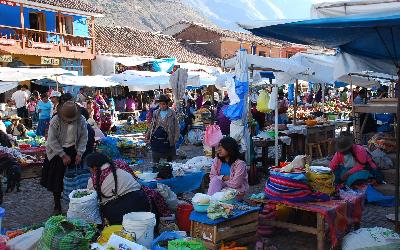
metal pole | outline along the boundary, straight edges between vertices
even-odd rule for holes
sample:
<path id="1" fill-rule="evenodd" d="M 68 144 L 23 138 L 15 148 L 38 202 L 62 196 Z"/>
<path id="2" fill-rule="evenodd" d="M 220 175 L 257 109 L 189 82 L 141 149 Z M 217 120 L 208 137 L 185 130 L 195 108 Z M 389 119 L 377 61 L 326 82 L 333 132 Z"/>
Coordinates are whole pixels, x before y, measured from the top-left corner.
<path id="1" fill-rule="evenodd" d="M 396 148 L 397 146 L 396 155 L 396 175 L 395 182 L 396 180 L 395 193 L 395 230 L 400 233 L 399 214 L 399 192 L 400 190 L 399 185 L 400 163 L 400 152 L 399 148 L 400 144 L 400 92 L 399 94 L 400 86 L 400 67 L 398 70 L 398 80 L 397 85 L 395 91 L 395 97 L 397 94 L 397 109 L 396 118 L 397 122 L 396 127 Z"/>
<path id="2" fill-rule="evenodd" d="M 274 86 L 276 92 L 275 109 L 275 166 L 279 166 L 279 160 L 278 151 L 279 141 L 278 134 L 279 130 L 278 127 L 278 86 L 276 83 Z M 272 79 L 270 79 L 270 83 L 272 84 Z"/>
<path id="3" fill-rule="evenodd" d="M 294 102 L 294 106 L 293 111 L 294 109 L 293 124 L 296 125 L 297 123 L 297 114 L 298 102 L 297 98 L 298 100 L 298 79 L 296 79 L 295 84 Z"/>

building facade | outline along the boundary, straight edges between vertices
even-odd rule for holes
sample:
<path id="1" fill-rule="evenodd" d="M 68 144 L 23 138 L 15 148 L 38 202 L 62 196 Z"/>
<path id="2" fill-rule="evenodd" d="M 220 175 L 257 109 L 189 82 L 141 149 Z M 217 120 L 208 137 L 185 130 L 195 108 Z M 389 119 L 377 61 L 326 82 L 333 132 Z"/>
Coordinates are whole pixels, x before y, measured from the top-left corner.
<path id="1" fill-rule="evenodd" d="M 101 16 L 101 11 L 96 9 L 92 6 L 78 0 L 65 0 L 61 1 L 45 0 L 21 0 L 17 1 L 5 0 L 0 0 L 0 66 L 17 67 L 29 66 L 48 67 L 61 67 L 65 69 L 78 71 L 79 75 L 90 75 L 91 72 L 90 63 L 95 57 L 94 23 L 95 17 Z"/>
<path id="2" fill-rule="evenodd" d="M 221 29 L 219 28 L 206 26 L 202 24 L 184 21 L 182 21 L 167 28 L 162 32 L 165 34 L 170 35 L 181 41 L 196 44 L 206 49 L 209 53 L 221 59 L 228 59 L 234 56 L 239 48 L 241 47 L 247 50 L 247 52 L 255 55 L 273 57 L 286 58 L 290 57 L 298 52 L 306 51 L 306 48 L 298 46 L 294 46 L 290 44 L 274 40 L 265 39 L 254 35 L 245 33 Z"/>

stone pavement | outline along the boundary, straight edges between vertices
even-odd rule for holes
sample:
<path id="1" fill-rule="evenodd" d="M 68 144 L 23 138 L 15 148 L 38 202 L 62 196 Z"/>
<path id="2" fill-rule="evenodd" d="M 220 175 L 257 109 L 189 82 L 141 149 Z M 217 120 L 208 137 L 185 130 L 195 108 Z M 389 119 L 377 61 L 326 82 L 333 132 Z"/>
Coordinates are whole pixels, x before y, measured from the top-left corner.
<path id="1" fill-rule="evenodd" d="M 4 195 L 4 202 L 2 207 L 6 209 L 6 215 L 3 221 L 3 227 L 8 228 L 17 228 L 36 223 L 40 223 L 45 221 L 52 215 L 53 209 L 53 205 L 52 194 L 40 186 L 39 179 L 31 179 L 21 181 L 21 192 L 8 193 Z M 316 239 L 314 236 L 302 233 L 290 232 L 286 230 L 278 230 L 271 239 L 271 243 L 278 249 L 316 249 Z M 378 226 L 393 229 L 394 225 L 385 218 L 386 215 L 394 212 L 394 209 L 371 205 L 365 205 L 361 227 L 373 227 Z M 184 151 L 188 158 L 201 154 L 201 147 L 184 146 Z M 263 190 L 264 182 L 251 188 L 251 192 L 259 192 Z M 67 207 L 67 204 L 63 203 L 64 211 Z"/>

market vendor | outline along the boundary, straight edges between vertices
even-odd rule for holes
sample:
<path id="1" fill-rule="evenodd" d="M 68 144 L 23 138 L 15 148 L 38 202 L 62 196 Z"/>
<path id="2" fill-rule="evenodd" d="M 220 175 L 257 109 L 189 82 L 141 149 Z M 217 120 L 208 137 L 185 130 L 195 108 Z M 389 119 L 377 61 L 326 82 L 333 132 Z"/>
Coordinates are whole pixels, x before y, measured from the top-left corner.
<path id="1" fill-rule="evenodd" d="M 371 178 L 380 179 L 376 177 L 378 177 L 377 166 L 372 159 L 364 147 L 358 145 L 352 144 L 354 139 L 352 135 L 348 134 L 343 134 L 338 138 L 336 143 L 337 151 L 330 163 L 330 169 L 334 172 L 335 176 L 335 181 L 338 183 L 344 183 L 350 187 L 354 185 L 363 183 L 367 182 Z"/>
<path id="2" fill-rule="evenodd" d="M 180 136 L 180 129 L 176 114 L 168 105 L 170 101 L 168 97 L 162 94 L 158 100 L 159 108 L 153 112 L 150 129 L 145 138 L 150 141 L 152 151 L 152 155 L 153 163 L 159 163 L 160 159 L 163 158 L 170 162 L 176 158 L 176 148 L 175 146 Z"/>
<path id="3" fill-rule="evenodd" d="M 106 155 L 99 153 L 94 153 L 87 156 L 86 161 L 91 173 L 91 178 L 89 179 L 87 189 L 96 190 L 100 204 L 100 210 L 102 215 L 110 225 L 122 225 L 123 215 L 133 212 L 142 212 L 151 211 L 151 207 L 150 202 L 145 193 L 141 188 L 141 186 L 134 178 L 131 174 L 124 170 L 117 168 L 111 160 Z"/>
<path id="4" fill-rule="evenodd" d="M 279 118 L 278 116 L 278 123 L 281 124 L 287 124 L 288 122 L 288 117 L 287 112 L 289 107 L 289 103 L 282 89 L 279 89 L 278 94 L 278 101 L 277 105 Z"/>
<path id="5" fill-rule="evenodd" d="M 47 129 L 48 131 L 50 121 L 52 108 L 52 104 L 48 99 L 47 93 L 43 93 L 40 95 L 41 99 L 38 103 L 37 109 L 38 109 L 39 116 L 39 120 L 37 129 L 36 134 L 40 136 L 45 136 L 46 134 Z"/>
<path id="6" fill-rule="evenodd" d="M 76 104 L 70 100 L 61 105 L 56 115 L 51 119 L 48 134 L 48 138 L 46 142 L 46 157 L 43 166 L 41 184 L 43 186 L 53 193 L 54 199 L 54 211 L 57 215 L 61 213 L 61 194 L 63 191 L 63 181 L 65 172 L 67 168 L 75 169 L 75 167 L 81 163 L 82 156 L 86 150 L 88 138 L 88 133 L 86 124 L 86 120 L 81 114 Z"/>
<path id="7" fill-rule="evenodd" d="M 7 133 L 13 136 L 17 136 L 18 138 L 25 137 L 26 137 L 27 130 L 25 127 L 22 123 L 20 123 L 21 118 L 17 115 L 12 115 L 10 118 L 10 119 L 12 123 L 11 125 L 7 127 Z"/>
<path id="8" fill-rule="evenodd" d="M 240 197 L 246 194 L 249 188 L 248 180 L 247 167 L 245 162 L 240 159 L 239 145 L 236 140 L 231 137 L 226 137 L 221 140 L 218 148 L 217 157 L 215 158 L 211 168 L 210 177 L 210 182 L 208 191 L 208 195 L 212 195 L 215 193 L 220 191 L 225 188 L 229 188 L 236 189 L 239 193 Z"/>

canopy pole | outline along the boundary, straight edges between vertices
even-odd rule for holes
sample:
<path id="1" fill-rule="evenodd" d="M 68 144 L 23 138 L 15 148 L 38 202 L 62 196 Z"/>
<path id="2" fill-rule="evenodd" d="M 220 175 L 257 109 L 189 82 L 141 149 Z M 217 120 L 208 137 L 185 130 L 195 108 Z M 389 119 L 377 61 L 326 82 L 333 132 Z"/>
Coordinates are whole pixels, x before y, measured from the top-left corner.
<path id="1" fill-rule="evenodd" d="M 279 158 L 278 153 L 279 139 L 278 135 L 279 131 L 278 126 L 278 115 L 279 117 L 278 110 L 278 94 L 276 94 L 275 104 L 275 166 L 279 166 Z M 276 92 L 278 93 L 278 85 L 276 84 L 275 83 L 274 88 L 276 88 Z M 272 85 L 272 80 L 270 77 L 270 82 Z"/>
<path id="2" fill-rule="evenodd" d="M 293 121 L 293 125 L 296 125 L 297 123 L 297 114 L 298 102 L 297 98 L 298 100 L 298 80 L 297 78 L 295 82 L 294 99 L 294 105 L 293 112 L 294 110 Z"/>
<path id="3" fill-rule="evenodd" d="M 322 94 L 322 103 L 325 104 L 325 83 L 322 83 L 321 86 L 322 90 L 321 88 Z M 325 106 L 324 104 L 323 107 Z"/>
<path id="4" fill-rule="evenodd" d="M 353 75 L 349 74 L 350 84 L 350 98 L 352 110 L 353 127 L 353 134 L 356 139 L 356 128 L 355 115 L 354 104 L 353 91 L 353 87 L 352 76 Z M 356 142 L 358 143 L 357 140 Z"/>
<path id="5" fill-rule="evenodd" d="M 400 68 L 398 68 L 398 73 L 397 71 L 398 79 L 395 90 L 395 96 L 397 96 L 397 109 L 396 118 L 397 122 L 396 127 L 396 148 L 397 146 L 396 155 L 396 176 L 395 180 L 396 184 L 395 191 L 395 228 L 396 232 L 400 232 L 399 215 L 399 193 L 400 189 L 399 185 L 400 163 L 400 152 L 399 148 L 400 144 L 400 92 L 399 94 L 400 86 Z"/>

